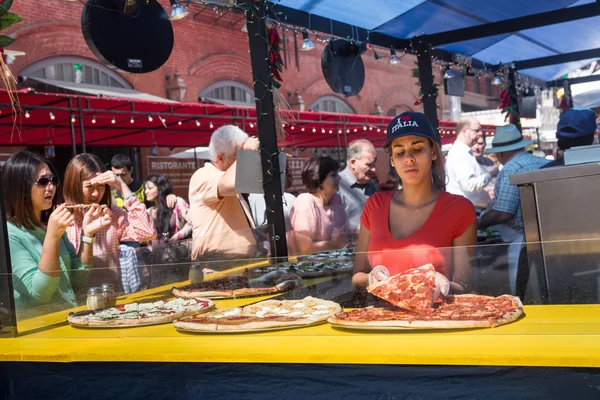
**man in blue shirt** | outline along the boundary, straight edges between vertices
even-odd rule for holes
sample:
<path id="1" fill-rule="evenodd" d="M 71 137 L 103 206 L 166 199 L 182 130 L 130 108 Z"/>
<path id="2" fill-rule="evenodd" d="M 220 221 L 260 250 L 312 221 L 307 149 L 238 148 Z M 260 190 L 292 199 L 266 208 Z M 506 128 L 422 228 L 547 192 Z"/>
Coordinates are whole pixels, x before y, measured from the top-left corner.
<path id="1" fill-rule="evenodd" d="M 530 140 L 524 140 L 522 134 L 515 125 L 510 124 L 497 128 L 491 147 L 486 153 L 495 153 L 500 163 L 504 166 L 497 176 L 494 188 L 495 200 L 491 210 L 482 215 L 478 223 L 478 229 L 483 229 L 493 226 L 500 232 L 503 242 L 508 244 L 509 281 L 512 294 L 516 294 L 516 279 L 519 255 L 524 243 L 524 228 L 519 187 L 510 184 L 509 178 L 511 174 L 537 170 L 547 163 L 546 159 L 534 156 L 523 149 L 534 142 Z"/>
<path id="2" fill-rule="evenodd" d="M 561 115 L 557 127 L 556 137 L 558 141 L 557 144 L 561 154 L 556 159 L 543 166 L 542 168 L 549 168 L 559 166 L 564 166 L 564 159 L 562 155 L 564 151 L 574 147 L 585 146 L 593 144 L 595 132 L 597 128 L 596 119 L 596 114 L 590 108 L 571 108 Z"/>

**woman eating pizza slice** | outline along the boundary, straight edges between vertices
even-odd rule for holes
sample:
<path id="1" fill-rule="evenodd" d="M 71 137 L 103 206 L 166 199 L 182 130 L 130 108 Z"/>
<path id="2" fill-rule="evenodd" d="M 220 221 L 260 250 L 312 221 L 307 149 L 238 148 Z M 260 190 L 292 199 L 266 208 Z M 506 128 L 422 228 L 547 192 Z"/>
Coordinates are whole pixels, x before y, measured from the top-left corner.
<path id="1" fill-rule="evenodd" d="M 469 292 L 476 237 L 476 215 L 472 203 L 464 197 L 450 194 L 445 191 L 445 178 L 443 156 L 437 142 L 434 129 L 422 113 L 406 112 L 393 119 L 388 126 L 386 148 L 390 156 L 390 161 L 400 178 L 401 188 L 393 191 L 375 193 L 366 201 L 361 221 L 352 282 L 355 287 L 362 288 L 396 274 L 430 263 L 436 268 L 436 289 L 447 295 L 448 287 L 455 293 Z"/>

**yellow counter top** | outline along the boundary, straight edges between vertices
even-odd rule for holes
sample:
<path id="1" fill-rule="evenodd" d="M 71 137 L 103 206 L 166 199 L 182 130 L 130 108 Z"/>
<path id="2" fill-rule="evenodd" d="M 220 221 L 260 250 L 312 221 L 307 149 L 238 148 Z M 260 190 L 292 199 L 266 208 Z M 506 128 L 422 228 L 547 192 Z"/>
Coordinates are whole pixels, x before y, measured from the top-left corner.
<path id="1" fill-rule="evenodd" d="M 143 327 L 111 329 L 80 329 L 69 326 L 65 321 L 68 310 L 19 322 L 20 337 L 0 340 L 0 361 L 103 362 L 107 361 L 168 362 L 237 362 L 395 364 L 414 364 L 546 366 L 600 367 L 600 305 L 554 305 L 549 306 L 525 306 L 525 317 L 511 324 L 491 329 L 454 330 L 450 331 L 353 331 L 336 329 L 327 324 L 304 328 L 260 333 L 228 334 L 189 334 L 177 332 L 171 324 Z M 138 301 L 151 295 L 155 299 L 169 295 L 166 288 L 159 288 L 127 297 L 129 301 Z M 234 307 L 265 299 L 250 298 L 215 301 L 218 308 Z"/>

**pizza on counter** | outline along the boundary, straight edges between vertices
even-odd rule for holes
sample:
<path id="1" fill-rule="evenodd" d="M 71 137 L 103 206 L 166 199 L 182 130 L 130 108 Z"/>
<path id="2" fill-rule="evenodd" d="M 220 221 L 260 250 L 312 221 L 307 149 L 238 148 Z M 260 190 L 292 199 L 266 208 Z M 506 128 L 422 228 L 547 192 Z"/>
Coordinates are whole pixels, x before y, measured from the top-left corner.
<path id="1" fill-rule="evenodd" d="M 329 317 L 342 311 L 341 306 L 334 302 L 311 297 L 307 297 L 301 300 L 268 300 L 242 307 L 216 310 L 200 316 L 184 318 L 174 322 L 175 328 L 186 331 L 201 332 L 245 332 L 292 328 L 324 323 Z"/>
<path id="2" fill-rule="evenodd" d="M 226 277 L 194 284 L 172 289 L 173 295 L 180 298 L 233 298 L 264 295 L 278 293 L 288 291 L 298 286 L 301 280 L 297 275 L 278 273 L 272 273 L 256 279 L 250 279 L 244 276 L 238 276 Z"/>
<path id="3" fill-rule="evenodd" d="M 353 269 L 353 262 L 344 262 L 308 262 L 286 263 L 245 269 L 245 276 L 259 276 L 268 273 L 276 272 L 291 273 L 302 278 L 315 278 L 340 274 L 351 273 Z"/>
<path id="4" fill-rule="evenodd" d="M 162 324 L 172 322 L 177 319 L 202 313 L 212 310 L 215 306 L 213 301 L 206 299 L 174 299 L 174 300 L 143 303 L 134 303 L 126 304 L 95 310 L 90 310 L 73 313 L 68 316 L 67 320 L 72 326 L 105 328 L 110 327 L 125 327 Z"/>

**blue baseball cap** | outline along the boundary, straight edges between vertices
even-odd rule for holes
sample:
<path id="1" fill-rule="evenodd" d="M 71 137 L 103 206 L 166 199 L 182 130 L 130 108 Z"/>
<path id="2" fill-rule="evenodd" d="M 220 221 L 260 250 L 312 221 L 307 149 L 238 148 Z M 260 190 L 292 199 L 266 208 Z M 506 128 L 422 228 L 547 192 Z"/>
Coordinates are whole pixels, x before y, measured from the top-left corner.
<path id="1" fill-rule="evenodd" d="M 578 138 L 593 135 L 597 128 L 595 112 L 588 108 L 571 108 L 561 115 L 557 127 L 557 136 L 572 138 Z"/>
<path id="2" fill-rule="evenodd" d="M 416 112 L 406 112 L 397 116 L 388 124 L 386 142 L 385 148 L 395 139 L 406 136 L 413 135 L 430 139 L 437 143 L 437 136 L 435 131 L 430 123 L 423 113 Z"/>

